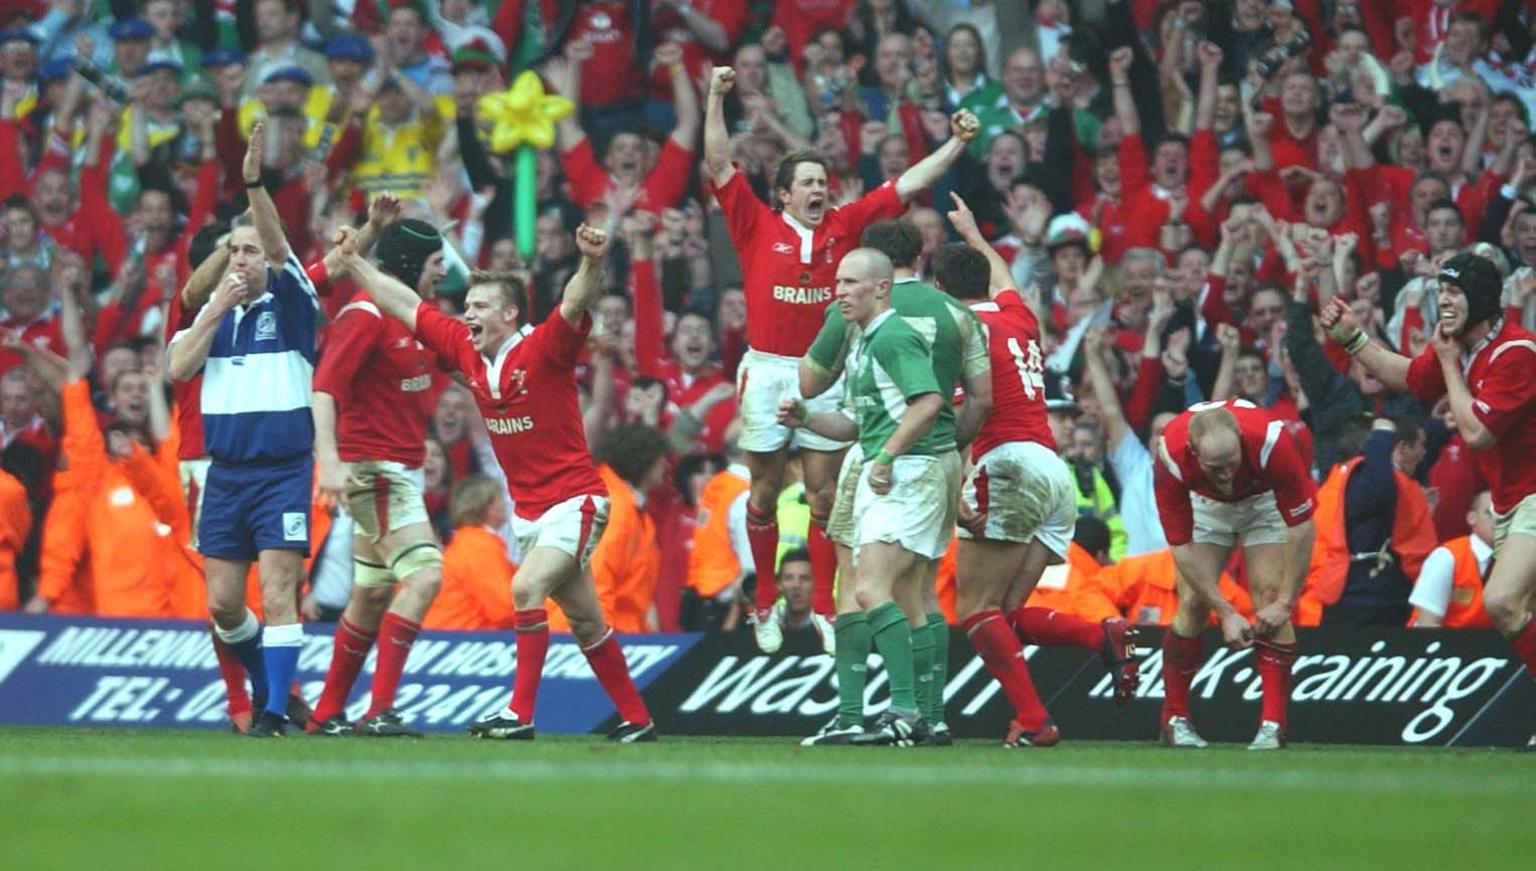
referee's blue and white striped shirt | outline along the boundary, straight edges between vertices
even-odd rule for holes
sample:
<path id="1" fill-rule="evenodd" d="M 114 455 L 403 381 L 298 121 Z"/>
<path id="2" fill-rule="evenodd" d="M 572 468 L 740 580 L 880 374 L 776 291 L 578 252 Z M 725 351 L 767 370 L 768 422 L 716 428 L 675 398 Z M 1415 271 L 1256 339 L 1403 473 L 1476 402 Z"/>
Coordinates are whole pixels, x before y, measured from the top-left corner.
<path id="1" fill-rule="evenodd" d="M 291 252 L 281 271 L 268 268 L 266 292 L 255 301 L 227 312 L 214 337 L 204 368 L 200 397 L 205 447 L 212 460 L 229 465 L 289 460 L 312 452 L 314 431 L 310 408 L 319 304 L 316 291 L 299 260 Z M 172 338 L 173 345 L 188 332 L 184 330 Z M 210 316 L 206 306 L 198 317 Z"/>

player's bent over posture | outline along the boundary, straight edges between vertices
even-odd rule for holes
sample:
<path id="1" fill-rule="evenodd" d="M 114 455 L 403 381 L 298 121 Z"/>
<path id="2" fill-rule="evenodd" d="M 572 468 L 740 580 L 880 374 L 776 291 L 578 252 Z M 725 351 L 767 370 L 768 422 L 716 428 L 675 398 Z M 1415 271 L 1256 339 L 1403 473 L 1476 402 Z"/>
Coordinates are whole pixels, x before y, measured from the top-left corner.
<path id="1" fill-rule="evenodd" d="M 200 396 L 206 449 L 210 457 L 197 538 L 204 557 L 210 612 L 219 635 L 248 668 L 260 708 L 248 734 L 257 737 L 283 736 L 288 693 L 303 642 L 295 593 L 308 547 L 314 429 L 310 408 L 319 299 L 302 265 L 289 248 L 271 197 L 261 184 L 263 134 L 260 121 L 252 131 L 243 167 L 251 213 L 236 220 L 230 234 L 228 271 L 192 324 L 171 338 L 168 369 L 173 380 L 186 381 L 203 374 Z M 245 606 L 245 582 L 252 560 L 258 561 L 266 629 Z"/>
<path id="2" fill-rule="evenodd" d="M 1034 615 L 1024 605 L 1048 566 L 1063 563 L 1074 532 L 1077 508 L 1071 473 L 1058 455 L 1046 415 L 1043 360 L 1038 319 L 1012 284 L 1008 266 L 981 234 L 967 205 L 952 193 L 954 209 L 948 216 L 965 243 L 942 246 L 933 258 L 937 286 L 971 306 L 985 328 L 991 368 L 993 406 L 972 446 L 972 469 L 963 489 L 956 561 L 957 608 L 970 641 L 1016 711 L 1003 742 L 1008 747 L 1055 745 L 1061 736 L 1034 688 L 1016 627 Z M 1124 701 L 1139 685 L 1132 626 L 1121 617 L 1097 624 L 1064 614 L 1052 614 L 1052 633 L 1086 638 L 1090 647 L 1097 645 L 1115 678 L 1115 698 Z"/>
<path id="3" fill-rule="evenodd" d="M 1348 305 L 1336 297 L 1323 312 L 1322 321 L 1330 336 L 1390 389 L 1410 393 L 1426 403 L 1447 395 L 1457 429 L 1472 450 L 1473 459 L 1490 488 L 1494 512 L 1494 565 L 1483 592 L 1485 608 L 1495 627 L 1507 638 L 1531 675 L 1536 676 L 1536 623 L 1532 614 L 1536 596 L 1536 336 L 1502 315 L 1500 273 L 1491 261 L 1469 252 L 1448 259 L 1439 273 L 1438 320 L 1430 348 L 1411 360 L 1370 339 L 1348 310 Z M 1535 734 L 1527 746 L 1536 750 Z"/>
<path id="4" fill-rule="evenodd" d="M 344 307 L 330 328 L 326 349 L 315 377 L 314 411 L 320 492 L 327 501 L 343 502 L 356 525 L 354 540 L 354 581 L 349 601 L 337 624 L 332 659 L 309 730 L 334 737 L 354 733 L 342 710 L 376 638 L 378 653 L 369 707 L 354 732 L 366 736 L 420 736 L 394 710 L 394 698 L 409 654 L 442 581 L 442 554 L 425 508 L 421 475 L 428 413 L 423 402 L 432 381 L 432 357 L 399 321 L 385 318 L 365 294 Z M 389 224 L 378 237 L 377 254 L 382 269 L 429 300 L 443 274 L 442 236 L 430 224 L 410 219 Z"/>
<path id="5" fill-rule="evenodd" d="M 805 425 L 829 438 L 859 439 L 865 458 L 855 498 L 857 596 L 866 616 L 874 645 L 885 662 L 892 702 L 871 730 L 852 739 L 851 743 L 908 746 L 923 741 L 930 731 L 917 702 L 913 633 L 925 630 L 921 589 L 926 561 L 940 557 L 949 545 L 944 523 L 948 481 L 932 431 L 947 397 L 938 390 L 928 343 L 889 306 L 893 269 L 888 257 L 873 249 L 859 248 L 845 256 L 837 269 L 837 300 L 845 318 L 862 330 L 847 369 L 858 422 L 854 423 L 839 411 L 809 414 L 795 398 L 782 402 L 779 420 L 788 426 Z"/>
<path id="6" fill-rule="evenodd" d="M 1257 645 L 1257 664 L 1262 690 L 1261 724 L 1249 749 L 1264 750 L 1283 748 L 1292 669 L 1297 649 L 1291 615 L 1309 566 L 1314 536 L 1315 485 L 1282 422 L 1241 399 L 1198 404 L 1171 421 L 1157 445 L 1154 478 L 1157 507 L 1178 571 L 1178 609 L 1163 638 L 1164 705 L 1161 716 L 1162 741 L 1172 747 L 1207 747 L 1190 722 L 1189 697 L 1191 683 L 1203 660 L 1202 632 L 1214 607 L 1225 643 L 1239 648 Z M 1253 626 L 1220 594 L 1219 577 L 1238 539 L 1242 544 L 1257 617 Z"/>
<path id="7" fill-rule="evenodd" d="M 582 225 L 576 233 L 581 262 L 565 288 L 558 309 L 537 326 L 526 322 L 527 290 L 511 273 L 473 273 L 463 323 L 444 315 L 409 288 L 352 252 L 347 266 L 372 295 L 381 310 L 405 324 L 431 350 L 465 376 L 485 421 L 515 505 L 514 529 L 525 556 L 513 580 L 517 649 L 513 695 L 505 708 L 469 726 L 471 736 L 502 739 L 533 739 L 537 691 L 550 640 L 545 602 L 552 597 L 561 607 L 596 677 L 615 703 L 622 721 L 608 738 L 625 743 L 656 739 L 651 717 L 633 682 L 621 649 L 604 619 L 587 563 L 608 521 L 608 494 L 588 450 L 577 395 L 574 368 L 591 326 L 589 310 L 598 297 L 609 238 L 604 232 Z"/>

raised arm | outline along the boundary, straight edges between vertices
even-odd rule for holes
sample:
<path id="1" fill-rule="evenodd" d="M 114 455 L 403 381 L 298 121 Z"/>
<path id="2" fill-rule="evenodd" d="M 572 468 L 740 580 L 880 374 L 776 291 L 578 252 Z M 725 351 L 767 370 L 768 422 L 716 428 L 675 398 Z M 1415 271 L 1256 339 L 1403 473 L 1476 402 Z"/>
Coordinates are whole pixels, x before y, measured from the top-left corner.
<path id="1" fill-rule="evenodd" d="M 211 253 L 194 270 L 183 287 L 180 294 L 183 307 L 188 312 L 198 311 L 208 300 L 229 264 L 230 254 L 227 246 L 222 240 Z"/>
<path id="2" fill-rule="evenodd" d="M 1011 288 L 1013 283 L 1012 274 L 1007 263 L 990 244 L 980 232 L 973 214 L 965 202 L 952 191 L 950 195 L 955 208 L 946 215 L 964 243 L 986 256 L 989 266 L 989 285 L 990 295 L 995 296 L 1000 291 Z"/>
<path id="3" fill-rule="evenodd" d="M 1109 67 L 1113 92 L 1113 101 L 1115 116 L 1119 121 L 1123 136 L 1139 135 L 1141 131 L 1140 121 L 1130 83 L 1129 71 L 1134 58 L 1133 49 L 1127 45 L 1114 50 L 1109 57 Z"/>
<path id="4" fill-rule="evenodd" d="M 1082 345 L 1090 383 L 1099 405 L 1099 420 L 1103 427 L 1107 445 L 1110 451 L 1114 451 L 1124 437 L 1131 434 L 1131 428 L 1124 415 L 1120 401 L 1104 359 L 1105 339 L 1102 328 L 1094 327 L 1085 332 Z"/>
<path id="5" fill-rule="evenodd" d="M 576 230 L 576 240 L 581 256 L 578 267 L 565 286 L 559 308 L 560 315 L 573 327 L 579 327 L 587 312 L 600 296 L 605 262 L 610 242 L 608 234 L 601 230 L 582 224 Z"/>
<path id="6" fill-rule="evenodd" d="M 401 203 L 395 193 L 385 192 L 377 195 L 369 205 L 368 218 L 362 227 L 355 231 L 344 226 L 333 242 L 333 247 L 325 256 L 323 262 L 328 275 L 341 274 L 348 270 L 342 250 L 350 244 L 350 248 L 358 252 L 369 252 L 383 228 L 399 219 L 402 209 Z"/>
<path id="7" fill-rule="evenodd" d="M 1201 42 L 1197 50 L 1201 71 L 1200 80 L 1195 109 L 1195 129 L 1208 131 L 1213 128 L 1218 82 L 1218 74 L 1224 55 L 1223 50 L 1213 42 Z"/>
<path id="8" fill-rule="evenodd" d="M 262 183 L 263 159 L 265 146 L 264 121 L 259 121 L 252 127 L 242 170 L 255 228 L 264 254 L 270 267 L 281 270 L 287 262 L 290 252 L 276 208 L 270 194 Z"/>
<path id="9" fill-rule="evenodd" d="M 725 95 L 734 85 L 735 73 L 731 67 L 712 67 L 705 111 L 704 138 L 704 160 L 711 179 L 717 187 L 724 185 L 735 171 L 730 158 L 730 137 L 725 120 L 723 102 Z"/>
<path id="10" fill-rule="evenodd" d="M 686 150 L 693 151 L 696 146 L 700 123 L 700 114 L 698 96 L 683 59 L 682 48 L 675 43 L 667 42 L 658 47 L 655 54 L 657 63 L 668 68 L 671 80 L 674 106 L 676 113 L 676 125 L 671 134 L 671 139 Z"/>
<path id="11" fill-rule="evenodd" d="M 1391 391 L 1402 393 L 1408 392 L 1407 376 L 1411 360 L 1393 351 L 1368 335 L 1359 325 L 1346 301 L 1336 297 L 1322 308 L 1320 320 L 1329 337 L 1344 348 Z"/>
<path id="12" fill-rule="evenodd" d="M 967 145 L 979 132 L 979 122 L 969 110 L 961 109 L 950 118 L 951 137 L 920 161 L 902 173 L 895 181 L 895 191 L 903 203 L 909 202 L 918 194 L 936 184 L 964 152 Z"/>

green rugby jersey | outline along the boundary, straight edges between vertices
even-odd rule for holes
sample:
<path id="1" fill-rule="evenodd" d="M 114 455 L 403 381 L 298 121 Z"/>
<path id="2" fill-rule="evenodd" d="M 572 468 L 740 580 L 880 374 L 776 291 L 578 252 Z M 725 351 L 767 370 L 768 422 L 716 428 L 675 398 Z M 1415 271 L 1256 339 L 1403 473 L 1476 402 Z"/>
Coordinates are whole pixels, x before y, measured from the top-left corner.
<path id="1" fill-rule="evenodd" d="M 867 462 L 878 454 L 895 431 L 910 401 L 924 394 L 941 392 L 929 359 L 930 347 L 919 333 L 890 309 L 875 318 L 859 337 L 848 359 L 849 391 L 853 399 L 860 432 L 859 440 Z M 935 455 L 955 449 L 953 426 L 944 434 L 936 423 L 906 451 L 906 455 Z"/>
<path id="2" fill-rule="evenodd" d="M 979 375 L 990 377 L 990 359 L 984 330 L 973 312 L 947 295 L 913 278 L 901 278 L 892 283 L 891 298 L 892 309 L 930 345 L 931 366 L 940 392 L 951 398 L 963 379 Z M 844 369 L 846 358 L 859 337 L 860 329 L 843 318 L 840 308 L 835 304 L 827 307 L 822 329 L 805 355 L 805 360 L 818 371 L 835 376 Z M 955 408 L 952 402 L 945 403 L 933 431 L 943 444 L 955 445 Z"/>

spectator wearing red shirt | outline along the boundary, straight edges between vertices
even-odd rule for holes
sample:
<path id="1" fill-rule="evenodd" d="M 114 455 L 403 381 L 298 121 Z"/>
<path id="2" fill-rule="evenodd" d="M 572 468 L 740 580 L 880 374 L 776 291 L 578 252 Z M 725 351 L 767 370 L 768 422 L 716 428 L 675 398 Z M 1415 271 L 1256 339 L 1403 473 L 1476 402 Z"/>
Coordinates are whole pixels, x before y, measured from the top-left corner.
<path id="1" fill-rule="evenodd" d="M 1217 151 L 1211 128 L 1214 112 L 1216 73 L 1223 55 L 1220 49 L 1207 42 L 1201 46 L 1201 80 L 1194 134 L 1189 140 L 1171 133 L 1155 146 L 1150 162 L 1141 133 L 1141 124 L 1130 86 L 1129 72 L 1134 55 L 1129 46 L 1116 49 L 1110 59 L 1116 116 L 1123 132 L 1120 150 L 1120 173 L 1128 224 L 1125 243 L 1132 247 L 1159 247 L 1164 226 L 1176 228 L 1187 222 L 1194 239 L 1210 249 L 1216 244 L 1216 226 L 1197 198 L 1218 178 Z"/>
<path id="2" fill-rule="evenodd" d="M 738 0 L 657 0 L 652 7 L 652 26 L 658 42 L 673 42 L 682 48 L 682 59 L 691 80 L 697 80 L 708 72 L 712 63 L 725 63 L 741 37 L 747 22 L 747 4 Z M 669 68 L 658 64 L 651 75 L 650 90 L 653 99 L 670 100 L 672 96 L 672 80 Z"/>
<path id="3" fill-rule="evenodd" d="M 770 29 L 763 37 L 764 48 L 773 54 L 787 49 L 789 59 L 798 67 L 806 46 L 819 31 L 826 28 L 842 30 L 848 26 L 851 13 L 855 6 L 854 0 L 779 0 L 775 5 Z"/>
<path id="4" fill-rule="evenodd" d="M 0 331 L 17 333 L 23 342 L 46 349 L 63 357 L 68 354 L 45 273 L 35 266 L 17 266 L 6 271 L 0 279 L 0 304 L 6 316 L 0 322 Z M 0 349 L 0 372 L 7 371 L 25 362 L 20 355 L 8 349 Z"/>
<path id="5" fill-rule="evenodd" d="M 617 187 L 638 186 L 634 207 L 656 213 L 679 202 L 688 185 L 700 120 L 698 98 L 682 60 L 682 50 L 676 44 L 666 44 L 656 50 L 658 64 L 670 70 L 677 124 L 654 157 L 644 138 L 632 129 L 617 131 L 608 142 L 599 165 L 593 144 L 573 113 L 560 121 L 558 127 L 561 161 L 569 182 L 573 201 L 583 209 L 589 209 Z M 548 75 L 558 91 L 574 101 L 581 99 L 582 83 L 593 71 L 593 50 L 578 41 L 570 46 L 564 59 L 551 61 Z"/>

